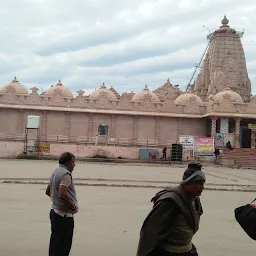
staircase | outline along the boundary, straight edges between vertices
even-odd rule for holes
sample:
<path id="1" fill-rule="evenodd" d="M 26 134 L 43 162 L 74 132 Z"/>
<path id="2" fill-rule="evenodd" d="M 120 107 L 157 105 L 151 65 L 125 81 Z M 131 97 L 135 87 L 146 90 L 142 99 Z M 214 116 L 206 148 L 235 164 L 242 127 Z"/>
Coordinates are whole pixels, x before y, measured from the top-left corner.
<path id="1" fill-rule="evenodd" d="M 248 148 L 238 148 L 236 149 L 231 150 L 225 149 L 224 148 L 223 153 L 221 157 L 224 158 L 228 159 L 233 160 L 234 165 L 237 166 L 244 168 L 256 168 L 256 149 Z"/>

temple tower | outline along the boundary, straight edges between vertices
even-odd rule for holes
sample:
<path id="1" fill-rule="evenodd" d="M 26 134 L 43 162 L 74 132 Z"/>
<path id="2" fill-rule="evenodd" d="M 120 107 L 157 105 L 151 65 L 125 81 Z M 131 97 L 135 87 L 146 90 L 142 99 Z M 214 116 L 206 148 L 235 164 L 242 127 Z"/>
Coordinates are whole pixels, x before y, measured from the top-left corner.
<path id="1" fill-rule="evenodd" d="M 241 39 L 243 32 L 236 31 L 236 30 L 229 27 L 229 21 L 226 16 L 224 16 L 221 27 L 208 36 L 209 41 L 210 39 L 209 47 L 201 67 L 201 70 L 192 88 L 195 94 L 202 98 L 206 102 L 210 94 L 214 95 L 228 87 L 242 96 L 244 102 L 249 102 L 251 95 L 251 85 L 247 70 L 245 57 Z"/>

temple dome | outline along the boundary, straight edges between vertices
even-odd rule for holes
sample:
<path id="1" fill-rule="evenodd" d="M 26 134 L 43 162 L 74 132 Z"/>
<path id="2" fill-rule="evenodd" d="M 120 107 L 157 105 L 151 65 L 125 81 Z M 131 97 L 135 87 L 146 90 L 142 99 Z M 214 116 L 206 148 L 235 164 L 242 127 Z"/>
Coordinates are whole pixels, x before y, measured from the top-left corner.
<path id="1" fill-rule="evenodd" d="M 196 102 L 196 104 L 200 106 L 204 104 L 203 103 L 200 97 L 192 93 L 188 92 L 182 94 L 176 98 L 175 103 L 177 105 L 187 105 L 189 101 L 190 102 Z"/>
<path id="2" fill-rule="evenodd" d="M 89 96 L 90 99 L 97 99 L 101 97 L 101 95 L 105 95 L 103 96 L 105 97 L 109 100 L 117 100 L 117 98 L 114 92 L 113 92 L 109 89 L 107 89 L 104 83 L 103 83 L 101 87 L 92 92 Z"/>
<path id="3" fill-rule="evenodd" d="M 216 94 L 213 98 L 214 101 L 216 102 L 220 102 L 224 100 L 225 99 L 230 99 L 230 101 L 239 103 L 243 103 L 243 100 L 241 96 L 237 93 L 233 91 L 229 88 L 225 88 L 224 90 Z"/>
<path id="4" fill-rule="evenodd" d="M 18 95 L 29 95 L 29 91 L 26 89 L 24 85 L 20 84 L 18 80 L 17 81 L 16 77 L 8 84 L 6 84 L 2 89 L 1 87 L 0 93 L 6 93 L 11 90 L 12 91 L 16 93 Z"/>
<path id="5" fill-rule="evenodd" d="M 53 97 L 54 95 L 59 94 L 64 98 L 73 98 L 73 94 L 72 93 L 68 88 L 64 87 L 60 80 L 59 81 L 55 86 L 53 86 L 47 90 L 45 94 L 43 95 L 46 96 Z"/>
<path id="6" fill-rule="evenodd" d="M 149 90 L 146 85 L 144 89 L 140 92 L 135 94 L 132 98 L 132 102 L 135 102 L 144 101 L 144 99 L 148 97 L 149 98 L 150 98 L 152 102 L 160 102 L 159 98 L 158 97 L 155 93 L 149 91 Z"/>

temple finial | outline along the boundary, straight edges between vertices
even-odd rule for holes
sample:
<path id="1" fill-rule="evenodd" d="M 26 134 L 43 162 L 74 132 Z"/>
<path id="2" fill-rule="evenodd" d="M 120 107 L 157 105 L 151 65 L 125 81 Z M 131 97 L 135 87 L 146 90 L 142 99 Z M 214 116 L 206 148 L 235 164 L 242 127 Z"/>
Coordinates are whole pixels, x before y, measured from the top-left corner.
<path id="1" fill-rule="evenodd" d="M 104 81 L 100 88 L 103 89 L 107 88 L 106 87 Z"/>
<path id="2" fill-rule="evenodd" d="M 228 26 L 229 22 L 229 21 L 226 16 L 225 14 L 224 17 L 221 22 L 223 26 Z"/>
<path id="3" fill-rule="evenodd" d="M 57 84 L 57 86 L 63 86 L 62 82 L 61 81 L 60 79 Z"/>
<path id="4" fill-rule="evenodd" d="M 18 82 L 16 75 L 12 81 L 13 82 Z"/>

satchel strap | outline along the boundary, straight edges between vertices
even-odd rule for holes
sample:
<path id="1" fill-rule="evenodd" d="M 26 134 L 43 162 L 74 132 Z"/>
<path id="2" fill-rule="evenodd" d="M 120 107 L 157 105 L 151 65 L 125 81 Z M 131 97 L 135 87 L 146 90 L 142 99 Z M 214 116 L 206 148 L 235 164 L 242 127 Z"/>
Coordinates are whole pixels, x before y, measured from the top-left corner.
<path id="1" fill-rule="evenodd" d="M 251 203 L 251 204 L 256 201 L 256 197 Z"/>

